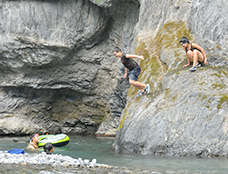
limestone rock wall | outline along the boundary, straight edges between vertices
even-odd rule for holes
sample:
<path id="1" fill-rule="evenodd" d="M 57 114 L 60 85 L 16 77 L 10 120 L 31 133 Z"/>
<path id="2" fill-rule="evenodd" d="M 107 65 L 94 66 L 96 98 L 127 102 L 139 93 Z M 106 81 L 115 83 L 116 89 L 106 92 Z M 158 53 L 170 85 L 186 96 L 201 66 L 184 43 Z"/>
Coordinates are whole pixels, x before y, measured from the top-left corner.
<path id="1" fill-rule="evenodd" d="M 228 37 L 227 12 L 228 2 L 221 0 L 216 1 L 204 0 L 163 0 L 159 1 L 151 0 L 71 0 L 67 1 L 59 0 L 10 1 L 2 0 L 0 6 L 0 135 L 20 135 L 35 132 L 43 133 L 47 132 L 51 133 L 98 134 L 103 135 L 108 132 L 114 132 L 118 126 L 118 131 L 113 147 L 118 152 L 127 152 L 147 154 L 172 155 L 227 156 L 227 104 L 227 51 Z M 125 52 L 145 55 L 145 60 L 139 61 L 142 71 L 139 80 L 150 85 L 153 95 L 136 98 L 137 91 L 134 87 L 129 88 L 128 79 L 122 80 L 124 68 L 118 60 L 112 56 L 111 49 L 118 44 Z M 186 62 L 186 57 L 183 49 L 179 43 L 179 39 L 186 35 L 191 41 L 196 43 L 205 49 L 209 65 L 200 68 L 194 73 L 190 73 L 188 68 L 181 68 Z"/>
<path id="2" fill-rule="evenodd" d="M 117 59 L 112 56 L 111 49 L 117 45 L 129 50 L 134 50 L 134 46 L 130 44 L 136 40 L 134 36 L 134 27 L 138 20 L 139 3 L 130 1 L 122 2 L 122 8 L 114 4 L 111 9 L 106 6 L 103 8 L 88 0 L 84 0 L 24 1 L 0 1 L 0 71 L 1 75 L 0 82 L 0 134 L 6 135 L 11 134 L 29 134 L 33 132 L 46 133 L 44 132 L 54 133 L 95 134 L 93 133 L 103 134 L 109 130 L 117 127 L 122 110 L 125 105 L 127 92 L 129 87 L 128 82 L 122 79 L 123 68 Z M 108 124 L 103 124 L 97 133 L 99 125 L 105 120 Z M 10 126 L 14 121 L 17 126 Z M 125 9 L 126 5 L 130 9 Z M 15 122 L 24 123 L 19 124 Z"/>
<path id="3" fill-rule="evenodd" d="M 122 115 L 116 138 L 113 147 L 118 152 L 124 152 L 176 156 L 186 156 L 190 155 L 203 156 L 227 156 L 228 152 L 227 115 L 228 117 L 227 76 L 227 43 L 228 35 L 227 31 L 228 27 L 227 20 L 228 14 L 225 10 L 228 4 L 225 0 L 214 1 L 204 0 L 200 1 L 182 0 L 142 1 L 140 3 L 140 17 L 136 27 L 138 38 L 136 53 L 144 54 L 146 58 L 141 64 L 143 72 L 139 80 L 145 83 L 149 83 L 152 88 L 153 95 L 137 98 L 134 94 L 138 91 L 131 87 L 130 88 L 127 99 L 127 104 Z M 179 39 L 184 36 L 188 37 L 190 41 L 196 43 L 204 48 L 208 59 L 209 65 L 198 68 L 196 72 L 192 73 L 186 68 L 181 67 L 187 63 L 185 52 L 179 43 Z"/>

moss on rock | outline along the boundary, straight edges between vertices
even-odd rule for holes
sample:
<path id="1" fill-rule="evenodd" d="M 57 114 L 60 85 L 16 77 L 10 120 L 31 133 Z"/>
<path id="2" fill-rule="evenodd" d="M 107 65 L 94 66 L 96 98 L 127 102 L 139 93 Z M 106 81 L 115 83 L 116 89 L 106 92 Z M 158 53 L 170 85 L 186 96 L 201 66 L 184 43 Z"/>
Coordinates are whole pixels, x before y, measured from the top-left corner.
<path id="1" fill-rule="evenodd" d="M 222 94 L 219 101 L 218 102 L 217 109 L 221 109 L 222 108 L 222 104 L 225 102 L 228 106 L 228 96 L 224 94 Z"/>

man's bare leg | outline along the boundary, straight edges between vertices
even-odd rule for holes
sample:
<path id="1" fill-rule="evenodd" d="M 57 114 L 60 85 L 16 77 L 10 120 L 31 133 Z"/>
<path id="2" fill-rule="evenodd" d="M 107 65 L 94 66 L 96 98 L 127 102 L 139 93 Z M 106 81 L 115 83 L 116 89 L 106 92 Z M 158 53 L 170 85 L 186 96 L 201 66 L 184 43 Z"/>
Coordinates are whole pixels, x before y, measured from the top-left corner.
<path id="1" fill-rule="evenodd" d="M 142 92 L 144 92 L 144 90 L 146 87 L 146 85 L 138 81 L 132 80 L 129 79 L 129 83 L 137 88 Z"/>

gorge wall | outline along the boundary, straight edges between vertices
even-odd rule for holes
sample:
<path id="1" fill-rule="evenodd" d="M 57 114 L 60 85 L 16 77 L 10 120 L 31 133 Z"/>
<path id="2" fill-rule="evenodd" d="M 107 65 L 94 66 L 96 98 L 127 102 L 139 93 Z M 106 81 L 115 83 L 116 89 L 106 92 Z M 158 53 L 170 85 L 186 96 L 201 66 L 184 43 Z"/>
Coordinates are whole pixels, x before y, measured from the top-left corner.
<path id="1" fill-rule="evenodd" d="M 120 3 L 124 6 L 120 7 L 117 4 L 109 8 L 102 8 L 93 3 L 88 0 L 55 0 L 33 1 L 35 0 L 7 1 L 0 1 L 0 71 L 1 75 L 0 82 L 0 134 L 5 135 L 26 135 L 35 132 L 43 133 L 47 132 L 52 133 L 93 134 L 96 132 L 102 135 L 111 129 L 117 128 L 121 113 L 126 103 L 126 97 L 129 85 L 127 81 L 123 80 L 118 74 L 122 74 L 123 67 L 119 65 L 118 60 L 112 56 L 111 50 L 114 45 L 119 45 L 127 48 L 133 50 L 132 42 L 136 41 L 133 30 L 138 20 L 139 7 L 139 3 L 130 1 Z M 104 120 L 106 122 L 101 125 Z"/>
<path id="2" fill-rule="evenodd" d="M 71 0 L 67 1 L 59 0 L 36 0 L 14 1 L 0 0 L 0 135 L 26 135 L 35 132 L 43 133 L 47 132 L 52 133 L 93 134 L 104 135 L 111 130 L 118 130 L 113 147 L 118 152 L 126 152 L 147 154 L 172 155 L 227 156 L 228 151 L 227 136 L 228 125 L 227 114 L 228 97 L 227 92 L 227 58 L 228 36 L 227 12 L 228 2 L 223 0 L 215 1 L 203 0 L 199 1 L 185 0 L 163 0 L 159 1 L 151 0 Z M 128 79 L 122 80 L 124 68 L 117 58 L 113 58 L 111 50 L 116 45 L 121 47 L 124 52 L 144 55 L 145 60 L 139 61 L 142 71 L 139 80 L 150 85 L 153 94 L 149 96 L 136 97 L 137 90 L 132 87 L 129 88 Z M 196 43 L 205 49 L 209 64 L 200 68 L 194 73 L 190 73 L 188 68 L 181 68 L 186 62 L 186 57 L 183 49 L 179 43 L 179 39 L 186 35 L 191 41 Z"/>
<path id="3" fill-rule="evenodd" d="M 161 155 L 178 156 L 186 156 L 190 155 L 199 156 L 228 156 L 228 136 L 227 132 L 228 128 L 228 122 L 227 118 L 228 114 L 227 106 L 228 102 L 227 90 L 227 69 L 228 27 L 227 20 L 228 14 L 225 10 L 228 5 L 227 1 L 209 1 L 205 0 L 201 1 L 177 1 L 166 0 L 162 1 L 140 1 L 140 16 L 139 21 L 136 27 L 138 32 L 138 40 L 136 52 L 144 55 L 146 59 L 140 62 L 143 72 L 139 80 L 145 83 L 149 83 L 152 88 L 153 95 L 138 98 L 134 95 L 137 91 L 131 86 L 127 97 L 127 104 L 122 115 L 116 138 L 113 147 L 118 152 L 124 152 Z M 184 36 L 188 37 L 191 41 L 196 43 L 204 48 L 208 59 L 209 65 L 198 68 L 196 72 L 191 73 L 188 68 L 181 68 L 187 63 L 185 53 L 179 42 L 180 38 Z"/>

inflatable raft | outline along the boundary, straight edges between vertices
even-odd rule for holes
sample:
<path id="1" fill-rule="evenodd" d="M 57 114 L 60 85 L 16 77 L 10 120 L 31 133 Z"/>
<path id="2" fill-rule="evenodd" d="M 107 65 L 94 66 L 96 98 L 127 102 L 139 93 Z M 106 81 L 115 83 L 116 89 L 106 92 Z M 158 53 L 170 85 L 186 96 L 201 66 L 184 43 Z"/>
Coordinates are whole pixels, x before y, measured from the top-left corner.
<path id="1" fill-rule="evenodd" d="M 38 144 L 39 147 L 43 147 L 46 143 L 52 143 L 53 146 L 58 147 L 67 145 L 69 142 L 69 136 L 68 136 L 65 134 L 59 134 L 55 135 L 40 135 L 39 138 L 40 140 Z"/>

